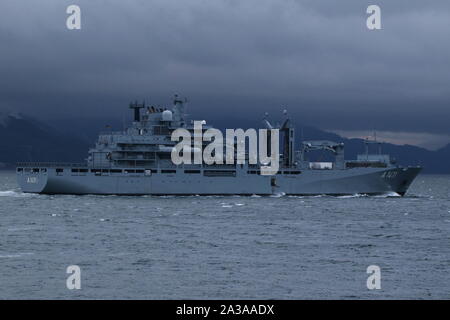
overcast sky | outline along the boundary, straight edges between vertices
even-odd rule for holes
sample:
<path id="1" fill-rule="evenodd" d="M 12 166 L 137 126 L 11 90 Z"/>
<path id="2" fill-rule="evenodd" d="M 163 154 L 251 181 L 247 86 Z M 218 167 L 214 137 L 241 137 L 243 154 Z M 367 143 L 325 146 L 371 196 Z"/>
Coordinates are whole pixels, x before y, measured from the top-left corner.
<path id="1" fill-rule="evenodd" d="M 70 116 L 97 116 L 103 112 L 121 116 L 129 101 L 136 99 L 166 106 L 175 92 L 190 99 L 190 113 L 195 118 L 225 118 L 230 115 L 244 119 L 259 118 L 267 111 L 274 116 L 286 107 L 297 122 L 339 132 L 348 136 L 358 136 L 375 129 L 402 142 L 438 147 L 450 141 L 450 1 L 387 0 L 302 0 L 79 0 L 1 0 L 0 8 L 0 111 L 15 110 L 45 119 Z M 366 26 L 366 9 L 369 4 L 378 4 L 382 11 L 382 30 L 369 31 Z M 66 7 L 74 3 L 81 7 L 82 30 L 67 30 L 66 25 Z"/>

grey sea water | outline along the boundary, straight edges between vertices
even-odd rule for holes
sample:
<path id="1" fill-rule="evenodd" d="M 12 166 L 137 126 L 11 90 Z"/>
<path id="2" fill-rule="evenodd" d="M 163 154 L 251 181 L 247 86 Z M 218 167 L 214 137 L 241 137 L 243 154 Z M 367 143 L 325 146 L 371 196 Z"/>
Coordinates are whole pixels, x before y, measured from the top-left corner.
<path id="1" fill-rule="evenodd" d="M 0 298 L 5 299 L 186 299 L 341 299 L 413 299 L 450 299 L 450 176 L 419 175 L 405 198 L 392 195 L 373 197 L 358 195 L 343 197 L 198 197 L 181 197 L 53 196 L 22 194 L 16 185 L 14 172 L 0 172 Z M 68 290 L 66 286 L 66 267 L 77 264 L 81 269 L 81 290 Z M 381 290 L 367 290 L 368 265 L 378 265 L 381 269 Z"/>

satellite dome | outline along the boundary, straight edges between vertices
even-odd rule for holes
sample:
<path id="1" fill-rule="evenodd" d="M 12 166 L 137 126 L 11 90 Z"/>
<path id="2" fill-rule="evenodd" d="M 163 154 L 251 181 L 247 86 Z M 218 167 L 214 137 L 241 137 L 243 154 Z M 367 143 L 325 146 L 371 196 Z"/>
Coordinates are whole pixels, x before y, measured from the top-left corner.
<path id="1" fill-rule="evenodd" d="M 162 121 L 172 121 L 172 112 L 170 110 L 166 110 L 162 112 Z"/>

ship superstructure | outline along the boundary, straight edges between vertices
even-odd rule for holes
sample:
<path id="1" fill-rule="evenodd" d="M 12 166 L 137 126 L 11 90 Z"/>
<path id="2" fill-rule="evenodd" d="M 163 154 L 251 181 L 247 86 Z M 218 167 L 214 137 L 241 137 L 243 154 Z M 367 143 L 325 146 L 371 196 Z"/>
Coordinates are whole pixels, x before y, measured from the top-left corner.
<path id="1" fill-rule="evenodd" d="M 273 175 L 262 175 L 260 164 L 225 164 L 188 164 L 174 165 L 170 154 L 177 142 L 171 140 L 172 131 L 182 128 L 194 133 L 193 123 L 186 118 L 186 101 L 175 96 L 172 109 L 158 108 L 137 103 L 129 104 L 134 116 L 132 124 L 128 129 L 118 132 L 109 131 L 100 134 L 94 147 L 90 149 L 85 163 L 19 163 L 17 169 L 18 184 L 24 192 L 55 194 L 181 195 L 268 195 L 277 194 L 310 195 L 326 194 L 333 195 L 360 194 L 379 194 L 393 192 L 403 195 L 422 168 L 397 166 L 388 155 L 369 153 L 369 140 L 366 153 L 358 156 L 357 160 L 344 160 L 344 144 L 330 141 L 302 141 L 300 150 L 295 150 L 295 131 L 290 118 L 285 113 L 285 120 L 279 128 L 281 147 L 279 162 L 279 171 Z M 307 156 L 314 150 L 328 151 L 335 157 L 333 162 L 311 162 Z M 275 128 L 265 117 L 263 122 L 268 129 Z M 204 126 L 202 130 L 208 130 L 209 126 Z"/>

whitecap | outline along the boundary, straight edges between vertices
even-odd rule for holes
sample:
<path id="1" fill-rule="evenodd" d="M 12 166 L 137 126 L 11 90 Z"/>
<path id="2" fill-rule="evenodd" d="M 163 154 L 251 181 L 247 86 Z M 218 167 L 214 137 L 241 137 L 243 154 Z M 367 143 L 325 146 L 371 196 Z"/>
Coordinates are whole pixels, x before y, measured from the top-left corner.
<path id="1" fill-rule="evenodd" d="M 270 197 L 274 197 L 277 198 L 282 197 L 286 195 L 286 193 L 282 192 L 278 193 L 276 193 L 271 195 Z"/>
<path id="2" fill-rule="evenodd" d="M 26 253 L 22 253 L 8 254 L 0 255 L 0 258 L 18 258 L 22 257 L 26 255 L 32 255 L 35 253 L 30 253 L 24 252 Z"/>
<path id="3" fill-rule="evenodd" d="M 357 198 L 367 196 L 364 194 L 357 194 L 359 193 L 351 195 L 338 196 L 338 198 L 344 199 L 349 198 Z"/>
<path id="4" fill-rule="evenodd" d="M 15 254 L 7 255 L 9 254 L 5 255 L 0 255 L 0 258 L 16 258 L 21 256 L 17 254 Z"/>
<path id="5" fill-rule="evenodd" d="M 10 232 L 25 231 L 36 230 L 40 229 L 39 227 L 35 226 L 33 227 L 18 227 L 8 228 L 7 231 Z"/>
<path id="6" fill-rule="evenodd" d="M 1 196 L 6 197 L 27 197 L 34 196 L 37 194 L 25 193 L 19 191 L 11 190 L 7 190 L 5 191 L 0 191 L 0 198 Z"/>
<path id="7" fill-rule="evenodd" d="M 401 197 L 401 195 L 397 193 L 392 191 L 393 192 L 388 192 L 378 195 L 373 196 L 377 198 L 382 198 L 397 197 Z"/>

